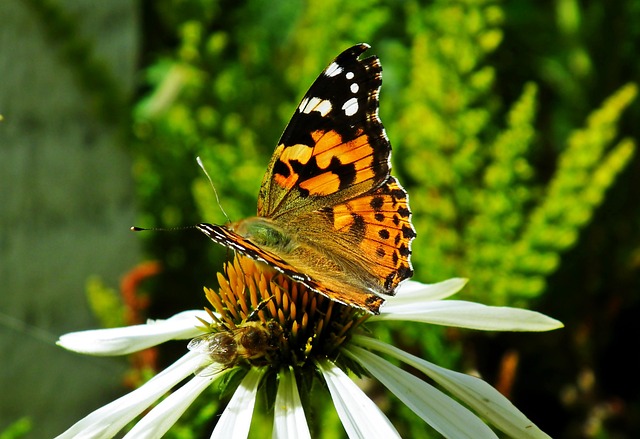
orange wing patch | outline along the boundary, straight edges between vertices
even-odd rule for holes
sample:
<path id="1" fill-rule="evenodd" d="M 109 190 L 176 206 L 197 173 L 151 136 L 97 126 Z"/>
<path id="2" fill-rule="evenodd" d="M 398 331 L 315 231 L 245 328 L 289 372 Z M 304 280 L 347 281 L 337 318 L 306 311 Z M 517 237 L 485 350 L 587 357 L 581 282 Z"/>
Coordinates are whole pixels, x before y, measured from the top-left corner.
<path id="1" fill-rule="evenodd" d="M 384 294 L 393 294 L 395 289 L 401 281 L 412 276 L 413 272 L 410 261 L 411 251 L 411 244 L 416 234 L 411 222 L 411 213 L 408 206 L 408 196 L 404 190 L 392 176 L 381 187 L 370 193 L 325 210 L 329 215 L 335 230 L 345 235 L 346 240 L 358 245 L 362 251 L 364 262 L 378 278 Z"/>
<path id="2" fill-rule="evenodd" d="M 367 157 L 370 166 L 372 159 L 372 148 L 368 141 L 368 137 L 359 132 L 357 137 L 353 141 L 344 142 L 341 136 L 335 131 L 324 132 L 320 131 L 316 131 L 311 135 L 316 143 L 313 154 L 319 167 L 326 170 L 336 156 L 350 163 L 354 163 Z"/>
<path id="3" fill-rule="evenodd" d="M 372 179 L 376 176 L 373 168 L 374 152 L 368 136 L 360 131 L 355 139 L 345 142 L 340 134 L 334 130 L 326 131 L 317 130 L 310 134 L 315 144 L 313 147 L 299 143 L 291 146 L 279 145 L 274 154 L 278 159 L 276 166 L 279 172 L 274 173 L 275 181 L 282 189 L 289 190 L 298 185 L 305 195 L 320 196 L 333 194 L 348 186 Z"/>
<path id="4" fill-rule="evenodd" d="M 308 169 L 312 171 L 304 175 L 304 179 L 299 183 L 299 187 L 308 195 L 321 196 L 333 194 L 346 187 L 366 181 L 375 177 L 373 166 L 373 157 L 374 151 L 367 135 L 360 132 L 355 139 L 345 142 L 340 134 L 332 130 L 326 132 L 318 131 L 312 132 L 312 137 L 315 142 L 312 158 L 314 167 Z"/>
<path id="5" fill-rule="evenodd" d="M 298 163 L 301 165 L 306 165 L 309 161 L 312 155 L 313 149 L 307 145 L 299 144 L 291 146 L 286 146 L 280 143 L 273 154 L 279 156 L 279 162 L 287 168 L 287 172 L 274 174 L 274 178 L 277 184 L 284 189 L 288 190 L 294 187 L 301 176 L 294 170 L 293 163 Z"/>

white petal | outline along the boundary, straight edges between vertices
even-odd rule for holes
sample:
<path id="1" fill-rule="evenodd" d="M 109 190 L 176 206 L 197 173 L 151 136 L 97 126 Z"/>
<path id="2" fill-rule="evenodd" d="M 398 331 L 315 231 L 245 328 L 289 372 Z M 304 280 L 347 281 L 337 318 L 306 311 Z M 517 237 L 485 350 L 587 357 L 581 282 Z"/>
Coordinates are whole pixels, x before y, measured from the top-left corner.
<path id="1" fill-rule="evenodd" d="M 490 385 L 479 378 L 446 369 L 407 353 L 395 347 L 372 338 L 361 336 L 354 336 L 352 341 L 365 347 L 383 352 L 393 356 L 424 373 L 476 411 L 484 418 L 499 429 L 512 437 L 531 439 L 549 439 L 549 437 L 536 426 L 506 398 Z"/>
<path id="2" fill-rule="evenodd" d="M 384 308 L 384 312 L 377 316 L 372 316 L 370 321 L 393 320 L 412 321 L 481 330 L 504 331 L 546 331 L 563 327 L 562 323 L 543 314 L 529 310 L 514 308 L 488 306 L 471 302 L 451 300 L 411 303 L 404 303 L 396 305 L 391 304 Z"/>
<path id="3" fill-rule="evenodd" d="M 189 351 L 185 356 L 147 382 L 139 388 L 119 398 L 88 415 L 59 436 L 58 439 L 77 438 L 111 438 L 137 416 L 145 410 L 154 402 L 178 383 L 197 369 L 202 362 L 201 355 Z"/>
<path id="4" fill-rule="evenodd" d="M 410 408 L 415 413 L 435 429 L 447 438 L 464 439 L 462 438 L 475 439 L 488 438 L 497 439 L 496 434 L 475 415 L 466 408 L 439 390 L 424 381 L 392 364 L 386 360 L 364 349 L 355 346 L 351 346 L 343 351 L 350 357 L 360 364 Z"/>
<path id="5" fill-rule="evenodd" d="M 249 431 L 256 398 L 257 389 L 266 368 L 251 368 L 235 392 L 217 423 L 211 436 L 211 439 L 229 439 L 227 438 L 240 439 L 247 438 Z"/>
<path id="6" fill-rule="evenodd" d="M 275 404 L 273 439 L 285 439 L 289 438 L 310 439 L 311 437 L 298 391 L 295 375 L 290 367 L 285 369 L 278 374 L 279 381 Z"/>
<path id="7" fill-rule="evenodd" d="M 396 292 L 396 296 L 385 297 L 385 301 L 380 310 L 381 313 L 386 313 L 385 308 L 390 305 L 409 303 L 415 304 L 416 302 L 425 301 L 429 302 L 443 299 L 455 294 L 465 286 L 468 280 L 463 278 L 454 278 L 433 284 L 425 284 L 415 281 L 408 280 L 401 283 Z"/>
<path id="8" fill-rule="evenodd" d="M 218 378 L 221 374 L 204 376 L 200 375 L 196 375 L 184 385 L 177 390 L 173 392 L 139 421 L 124 437 L 124 439 L 130 438 L 141 439 L 150 439 L 161 438 L 193 402 L 197 396 L 209 386 L 214 379 Z M 220 373 L 226 373 L 226 369 Z"/>
<path id="9" fill-rule="evenodd" d="M 188 339 L 198 335 L 203 332 L 195 327 L 200 323 L 196 317 L 207 318 L 206 312 L 194 310 L 179 313 L 166 320 L 150 320 L 147 324 L 137 325 L 127 327 L 92 330 L 69 333 L 61 336 L 57 344 L 66 349 L 80 353 L 95 355 L 123 355 L 145 349 L 173 339 Z"/>
<path id="10" fill-rule="evenodd" d="M 374 438 L 386 439 L 391 438 L 400 438 L 399 434 L 388 419 L 363 391 L 339 368 L 326 360 L 317 362 L 317 364 L 324 377 L 340 419 L 350 439 L 359 438 L 367 439 Z"/>

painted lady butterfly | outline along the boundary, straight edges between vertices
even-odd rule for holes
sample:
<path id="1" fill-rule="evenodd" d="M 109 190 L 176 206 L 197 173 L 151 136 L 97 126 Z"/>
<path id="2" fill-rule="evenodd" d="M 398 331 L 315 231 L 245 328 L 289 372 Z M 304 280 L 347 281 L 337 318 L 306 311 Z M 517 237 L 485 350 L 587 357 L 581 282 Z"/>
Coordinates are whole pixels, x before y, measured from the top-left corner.
<path id="1" fill-rule="evenodd" d="M 362 60 L 357 58 L 370 47 L 366 44 L 358 44 L 344 51 L 324 70 L 305 95 L 279 141 L 265 175 L 259 192 L 257 216 L 225 225 L 200 224 L 196 227 L 214 241 L 256 260 L 264 262 L 307 287 L 337 302 L 377 313 L 385 295 L 393 295 L 398 285 L 413 274 L 410 258 L 412 240 L 417 236 L 412 225 L 407 193 L 390 173 L 391 146 L 378 115 L 378 100 L 382 69 L 378 58 L 374 56 Z"/>

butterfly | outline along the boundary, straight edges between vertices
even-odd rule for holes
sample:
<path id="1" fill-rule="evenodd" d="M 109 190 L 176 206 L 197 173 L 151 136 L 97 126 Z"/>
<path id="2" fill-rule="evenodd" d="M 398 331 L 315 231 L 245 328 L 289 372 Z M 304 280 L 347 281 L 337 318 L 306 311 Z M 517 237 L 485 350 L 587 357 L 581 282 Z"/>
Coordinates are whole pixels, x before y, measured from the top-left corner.
<path id="1" fill-rule="evenodd" d="M 335 58 L 316 80 L 301 101 L 278 143 L 263 179 L 258 198 L 257 216 L 224 225 L 198 224 L 197 228 L 212 240 L 251 258 L 265 263 L 314 291 L 342 304 L 359 308 L 377 315 L 386 295 L 394 295 L 399 284 L 412 276 L 411 243 L 416 234 L 411 222 L 408 194 L 390 173 L 391 146 L 378 115 L 382 68 L 377 56 L 358 59 L 370 46 L 363 43 L 347 49 Z"/>

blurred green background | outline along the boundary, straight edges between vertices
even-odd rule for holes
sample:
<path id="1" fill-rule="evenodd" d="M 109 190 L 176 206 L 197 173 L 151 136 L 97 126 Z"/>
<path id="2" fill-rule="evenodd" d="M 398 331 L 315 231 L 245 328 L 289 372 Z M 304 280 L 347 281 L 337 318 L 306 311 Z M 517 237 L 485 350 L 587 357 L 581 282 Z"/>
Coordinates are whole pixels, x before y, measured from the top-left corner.
<path id="1" fill-rule="evenodd" d="M 393 146 L 394 173 L 409 192 L 418 236 L 413 245 L 415 279 L 429 283 L 460 275 L 472 280 L 458 298 L 539 310 L 564 322 L 564 330 L 539 334 L 489 334 L 405 324 L 375 328 L 379 335 L 426 359 L 460 371 L 476 372 L 502 391 L 549 435 L 560 438 L 627 438 L 640 436 L 640 388 L 636 338 L 640 331 L 640 159 L 636 151 L 640 130 L 636 80 L 640 79 L 640 4 L 634 0 L 475 1 L 251 1 L 179 0 L 94 2 L 86 0 L 5 0 L 0 3 L 0 327 L 1 370 L 0 437 L 51 437 L 143 378 L 145 370 L 169 363 L 185 349 L 182 343 L 156 353 L 158 358 L 98 359 L 69 354 L 53 344 L 63 332 L 169 316 L 179 310 L 204 307 L 202 285 L 212 286 L 228 253 L 194 230 L 131 235 L 128 226 L 174 227 L 225 220 L 194 157 L 202 157 L 231 219 L 254 215 L 259 184 L 275 144 L 305 90 L 333 57 L 354 43 L 368 42 L 384 67 L 380 114 Z M 404 437 L 438 437 L 396 400 L 375 385 L 371 390 Z M 171 437 L 208 437 L 215 409 L 203 402 L 184 418 Z M 316 432 L 319 438 L 343 435 L 326 398 L 314 413 L 336 427 Z"/>

